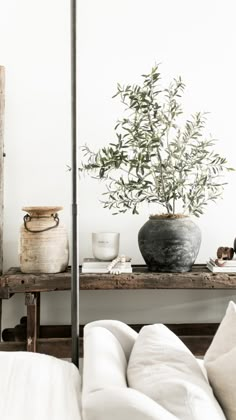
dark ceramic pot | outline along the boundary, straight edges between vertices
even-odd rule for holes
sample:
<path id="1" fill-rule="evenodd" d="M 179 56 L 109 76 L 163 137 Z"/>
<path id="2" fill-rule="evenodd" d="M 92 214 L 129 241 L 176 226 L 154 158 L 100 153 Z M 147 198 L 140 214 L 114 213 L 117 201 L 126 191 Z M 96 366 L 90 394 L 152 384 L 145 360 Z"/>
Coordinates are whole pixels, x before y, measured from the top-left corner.
<path id="1" fill-rule="evenodd" d="M 138 240 L 140 251 L 150 271 L 165 272 L 185 272 L 190 271 L 198 254 L 201 242 L 201 232 L 199 228 L 192 220 L 187 217 L 173 218 L 158 218 L 154 216 L 150 216 L 149 220 L 143 225 L 138 234 Z"/>

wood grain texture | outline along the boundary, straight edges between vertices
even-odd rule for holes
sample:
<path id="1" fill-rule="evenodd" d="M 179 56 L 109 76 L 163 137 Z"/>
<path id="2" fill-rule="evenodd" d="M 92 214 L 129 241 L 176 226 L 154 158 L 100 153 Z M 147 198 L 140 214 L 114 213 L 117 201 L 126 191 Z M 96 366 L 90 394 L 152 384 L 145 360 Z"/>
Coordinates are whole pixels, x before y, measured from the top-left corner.
<path id="1" fill-rule="evenodd" d="M 186 336 L 207 336 L 214 335 L 220 323 L 180 323 L 178 324 L 165 324 L 169 329 L 179 336 L 181 335 Z M 67 338 L 71 337 L 71 325 L 40 325 L 38 338 Z M 25 341 L 27 336 L 26 330 L 27 328 L 27 317 L 22 317 L 20 323 L 13 328 L 7 328 L 3 330 L 3 341 Z M 137 332 L 145 325 L 143 324 L 129 324 L 129 326 Z M 83 337 L 84 333 L 84 325 L 80 325 L 79 332 L 80 337 Z"/>
<path id="2" fill-rule="evenodd" d="M 37 352 L 51 355 L 56 357 L 63 358 L 71 358 L 71 338 L 41 338 L 37 340 Z M 213 336 L 206 336 L 202 337 L 194 336 L 180 336 L 180 338 L 195 356 L 203 356 L 211 343 Z M 23 342 L 0 342 L 0 351 L 25 351 L 27 346 L 25 341 Z M 80 357 L 83 357 L 83 338 L 81 337 L 79 341 L 79 351 Z"/>
<path id="3" fill-rule="evenodd" d="M 37 350 L 37 344 L 38 320 L 38 306 L 37 308 L 38 303 L 37 301 L 38 297 L 38 293 L 26 293 L 25 300 L 26 300 L 27 310 L 27 351 L 34 352 L 38 351 Z"/>
<path id="4" fill-rule="evenodd" d="M 219 325 L 220 324 L 200 323 L 194 324 L 164 324 L 169 328 L 177 335 L 192 352 L 196 356 L 203 356 L 208 348 Z M 36 344 L 38 352 L 49 354 L 59 357 L 70 357 L 71 343 L 71 325 L 51 325 L 49 326 L 40 326 L 40 338 L 37 338 L 37 342 Z M 23 321 L 14 328 L 8 328 L 3 330 L 3 340 L 9 342 L 9 350 L 21 350 L 24 342 L 26 347 L 26 323 Z M 84 326 L 80 325 L 80 357 L 83 357 L 83 334 Z M 138 332 L 145 325 L 141 324 L 130 324 L 129 326 Z M 17 345 L 14 347 L 13 341 Z M 21 342 L 21 346 L 19 346 L 19 342 Z M 2 350 L 1 345 L 0 350 Z"/>
<path id="5" fill-rule="evenodd" d="M 0 343 L 2 339 L 2 299 L 0 299 Z"/>
<path id="6" fill-rule="evenodd" d="M 133 266 L 133 273 L 116 275 L 108 274 L 90 274 L 80 273 L 80 290 L 92 290 L 153 289 L 236 289 L 236 273 L 213 273 L 208 270 L 205 265 L 194 265 L 192 272 L 182 273 L 165 273 L 149 272 L 145 266 Z M 5 296 L 9 296 L 13 293 L 38 292 L 44 292 L 64 290 L 70 290 L 71 284 L 71 273 L 70 269 L 62 273 L 52 274 L 24 274 L 20 272 L 19 268 L 12 268 L 0 278 L 0 297 Z"/>
<path id="7" fill-rule="evenodd" d="M 22 342 L 8 341 L 10 342 L 0 342 L 0 351 L 25 351 L 27 350 L 27 346 L 26 341 Z"/>
<path id="8" fill-rule="evenodd" d="M 5 290 L 4 294 L 7 296 L 6 290 L 8 290 L 8 297 L 13 293 L 42 292 L 59 291 L 70 290 L 71 286 L 71 274 L 70 270 L 61 273 L 47 274 L 26 274 L 21 272 L 19 268 L 15 268 L 13 267 L 0 277 L 0 298 L 1 294 Z"/>
<path id="9" fill-rule="evenodd" d="M 37 351 L 38 353 L 42 353 L 54 356 L 60 358 L 71 358 L 72 341 L 71 338 L 41 338 L 37 340 Z"/>
<path id="10" fill-rule="evenodd" d="M 39 327 L 39 333 L 38 337 L 41 338 L 70 338 L 71 336 L 71 326 L 69 325 L 43 325 Z M 2 337 L 3 341 L 26 341 L 27 337 L 27 324 L 18 324 L 13 328 L 5 328 L 2 333 Z"/>
<path id="11" fill-rule="evenodd" d="M 165 273 L 149 272 L 145 266 L 133 266 L 133 273 L 117 275 L 105 274 L 80 274 L 80 290 L 104 290 L 127 289 L 236 289 L 236 273 L 212 273 L 203 265 L 196 265 L 191 272 L 183 273 Z"/>
<path id="12" fill-rule="evenodd" d="M 37 339 L 37 352 L 54 356 L 60 358 L 71 358 L 71 338 L 59 338 L 43 339 Z M 19 342 L 14 341 L 12 342 L 0 342 L 0 351 L 27 351 L 27 341 Z"/>
<path id="13" fill-rule="evenodd" d="M 3 216 L 4 198 L 4 194 L 3 190 L 4 186 L 3 180 L 4 170 L 4 165 L 3 163 L 4 159 L 3 155 L 4 151 L 4 123 L 5 101 L 5 68 L 2 66 L 0 66 L 0 275 L 2 274 L 3 268 Z"/>

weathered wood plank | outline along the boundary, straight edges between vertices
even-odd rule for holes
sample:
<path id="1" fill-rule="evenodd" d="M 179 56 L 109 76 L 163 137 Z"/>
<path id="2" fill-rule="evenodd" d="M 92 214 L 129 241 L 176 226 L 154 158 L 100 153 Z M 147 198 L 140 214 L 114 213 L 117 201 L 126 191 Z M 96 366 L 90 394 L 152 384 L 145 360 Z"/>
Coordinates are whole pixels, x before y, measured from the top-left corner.
<path id="1" fill-rule="evenodd" d="M 38 337 L 41 338 L 70 338 L 71 336 L 71 326 L 69 325 L 41 325 L 39 329 L 39 333 Z M 27 329 L 26 324 L 19 324 L 12 328 L 5 328 L 2 333 L 2 337 L 3 341 L 25 341 L 27 336 Z"/>
<path id="2" fill-rule="evenodd" d="M 60 358 L 71 358 L 71 338 L 52 338 L 50 339 L 37 339 L 37 352 L 54 356 Z M 22 342 L 18 342 L 14 341 L 15 342 L 0 342 L 0 351 L 27 351 L 27 341 Z"/>
<path id="3" fill-rule="evenodd" d="M 180 324 L 165 324 L 169 329 L 179 336 L 213 336 L 215 333 L 220 323 L 182 323 Z M 67 338 L 71 337 L 71 325 L 40 325 L 38 338 Z M 25 341 L 27 336 L 26 330 L 27 328 L 27 317 L 22 317 L 20 324 L 18 324 L 13 328 L 4 328 L 2 335 L 4 341 Z M 129 326 L 138 332 L 145 324 L 129 324 Z M 80 325 L 80 337 L 82 337 L 84 332 L 84 325 Z"/>
<path id="4" fill-rule="evenodd" d="M 37 301 L 38 297 L 38 293 L 26 293 L 25 299 L 27 307 L 27 351 L 34 352 L 36 352 L 37 348 L 37 343 L 36 345 L 37 340 L 38 322 L 37 316 L 38 314 Z"/>
<path id="5" fill-rule="evenodd" d="M 50 339 L 37 339 L 37 352 L 54 356 L 60 358 L 71 358 L 71 338 L 52 338 Z M 0 342 L 0 351 L 26 351 L 27 347 L 26 342 L 12 342 Z"/>
<path id="6" fill-rule="evenodd" d="M 71 286 L 71 274 L 70 270 L 62 273 L 50 274 L 27 274 L 23 273 L 17 268 L 12 268 L 0 277 L 0 294 L 2 289 L 8 290 L 8 294 L 15 293 L 39 292 L 62 291 L 66 290 L 70 290 Z"/>
<path id="7" fill-rule="evenodd" d="M 67 358 L 71 357 L 71 337 L 65 338 L 41 338 L 37 339 L 37 352 L 52 355 L 56 357 L 63 358 Z M 203 356 L 208 348 L 212 341 L 213 337 L 212 335 L 198 336 L 184 335 L 180 335 L 179 337 L 195 356 Z M 0 351 L 19 351 L 26 350 L 26 341 L 19 342 L 15 341 L 13 342 L 4 342 L 0 343 Z M 80 357 L 83 357 L 83 337 L 80 337 L 79 342 Z"/>
<path id="8" fill-rule="evenodd" d="M 61 338 L 41 339 L 41 338 L 37 340 L 37 351 L 41 353 L 48 354 L 56 357 L 63 358 L 71 358 L 71 338 Z M 188 348 L 192 351 L 195 356 L 203 356 L 210 344 L 213 338 L 212 336 L 196 337 L 198 336 L 180 336 L 179 338 L 183 341 Z M 26 351 L 26 342 L 17 342 L 0 342 L 0 351 Z M 83 338 L 80 338 L 79 343 L 79 351 L 80 357 L 83 357 Z"/>
<path id="9" fill-rule="evenodd" d="M 0 345 L 0 351 L 26 351 L 27 345 L 26 346 L 26 341 L 22 342 L 14 342 L 16 341 L 10 342 L 11 341 L 7 342 L 1 342 Z"/>
<path id="10" fill-rule="evenodd" d="M 4 123 L 5 101 L 5 68 L 2 66 L 0 66 L 0 275 L 2 274 L 3 268 L 3 216 L 4 194 L 3 190 L 4 186 L 3 180 L 4 170 L 4 155 L 3 157 L 4 151 Z"/>
<path id="11" fill-rule="evenodd" d="M 2 299 L 0 299 L 0 343 L 2 339 Z"/>
<path id="12" fill-rule="evenodd" d="M 212 273 L 205 270 L 203 266 L 201 271 L 185 273 L 154 273 L 146 271 L 147 272 L 134 272 L 130 274 L 122 274 L 117 276 L 106 274 L 80 274 L 80 290 L 110 290 L 123 289 L 127 290 L 136 289 L 211 289 L 236 289 L 236 273 Z"/>
<path id="13" fill-rule="evenodd" d="M 219 323 L 182 323 L 178 324 L 165 324 L 168 328 L 178 336 L 193 336 L 197 337 L 202 336 L 200 337 L 209 336 L 214 336 L 219 326 Z"/>
<path id="14" fill-rule="evenodd" d="M 8 299 L 12 296 L 10 292 L 8 287 L 1 287 L 0 285 L 0 299 Z"/>
<path id="15" fill-rule="evenodd" d="M 128 290 L 137 289 L 222 289 L 236 289 L 236 273 L 212 273 L 203 265 L 195 265 L 192 272 L 182 273 L 159 273 L 149 272 L 145 266 L 133 266 L 133 273 L 117 275 L 105 274 L 80 274 L 80 290 L 120 290 L 124 289 Z M 24 274 L 20 272 L 19 268 L 12 268 L 0 278 L 0 288 L 4 288 L 8 289 L 8 293 L 37 292 L 43 292 L 65 290 L 70 290 L 71 284 L 71 274 L 70 269 L 63 273 L 51 274 Z"/>
<path id="16" fill-rule="evenodd" d="M 211 336 L 215 334 L 219 326 L 219 323 L 180 323 L 176 324 L 170 323 L 172 324 L 168 323 L 167 324 L 163 324 L 167 327 L 178 336 L 182 335 L 183 336 Z M 127 324 L 138 333 L 141 329 L 141 328 L 149 324 Z M 79 333 L 80 337 L 83 337 L 84 333 L 84 329 L 85 325 L 80 325 Z M 51 326 L 53 332 L 53 328 L 63 327 L 63 326 Z M 45 326 L 41 326 L 43 329 L 47 327 Z M 68 328 L 68 326 L 64 326 L 66 328 Z"/>
<path id="17" fill-rule="evenodd" d="M 40 307 L 41 299 L 39 291 L 38 293 L 36 293 L 37 304 L 36 315 L 36 338 L 39 338 L 40 336 Z"/>
<path id="18" fill-rule="evenodd" d="M 41 338 L 37 340 L 37 351 L 38 353 L 42 353 L 54 356 L 60 358 L 71 358 L 71 354 L 72 342 L 71 338 L 51 338 L 43 339 L 45 338 Z"/>
<path id="19" fill-rule="evenodd" d="M 214 336 L 182 336 L 180 335 L 179 337 L 183 342 L 196 357 L 203 356 L 204 356 L 212 341 Z"/>

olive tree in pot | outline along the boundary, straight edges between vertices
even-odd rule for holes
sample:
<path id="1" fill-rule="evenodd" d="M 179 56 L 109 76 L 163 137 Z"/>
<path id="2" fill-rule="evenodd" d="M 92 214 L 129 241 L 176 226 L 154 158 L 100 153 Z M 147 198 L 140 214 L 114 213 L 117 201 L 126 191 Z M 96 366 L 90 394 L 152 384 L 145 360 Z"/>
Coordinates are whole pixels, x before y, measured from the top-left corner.
<path id="1" fill-rule="evenodd" d="M 149 219 L 139 231 L 138 238 L 141 253 L 149 269 L 153 271 L 168 272 L 184 272 L 190 270 L 198 254 L 201 241 L 201 233 L 199 227 L 189 218 L 190 214 L 198 217 L 203 213 L 208 202 L 216 200 L 222 194 L 224 183 L 223 174 L 233 168 L 228 168 L 226 160 L 213 151 L 215 143 L 214 139 L 205 137 L 206 114 L 197 112 L 183 123 L 181 99 L 185 86 L 180 77 L 173 80 L 167 88 L 161 88 L 159 67 L 155 66 L 148 75 L 143 75 L 143 83 L 139 85 L 118 86 L 118 90 L 115 96 L 119 96 L 125 107 L 125 115 L 115 126 L 116 140 L 96 152 L 90 150 L 88 146 L 83 146 L 84 159 L 79 170 L 90 173 L 96 178 L 104 180 L 106 184 L 103 203 L 104 207 L 111 209 L 114 214 L 121 213 L 131 210 L 136 215 L 142 202 L 155 203 L 157 207 L 157 214 L 151 215 Z"/>

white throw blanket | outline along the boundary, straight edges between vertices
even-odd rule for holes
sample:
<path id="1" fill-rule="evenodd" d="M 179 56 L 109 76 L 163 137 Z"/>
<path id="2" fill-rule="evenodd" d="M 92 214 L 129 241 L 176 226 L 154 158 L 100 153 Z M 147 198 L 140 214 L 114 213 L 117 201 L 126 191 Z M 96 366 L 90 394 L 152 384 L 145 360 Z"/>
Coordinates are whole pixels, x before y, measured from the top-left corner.
<path id="1" fill-rule="evenodd" d="M 25 352 L 0 352 L 0 416 L 1 420 L 80 420 L 80 377 L 78 369 L 71 363 L 58 359 L 54 357 L 41 354 Z"/>

